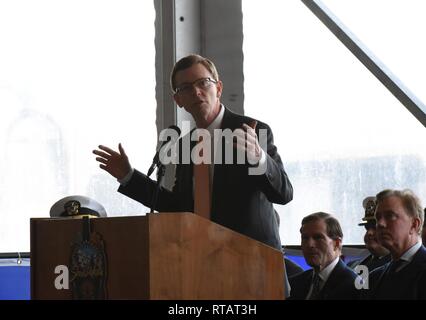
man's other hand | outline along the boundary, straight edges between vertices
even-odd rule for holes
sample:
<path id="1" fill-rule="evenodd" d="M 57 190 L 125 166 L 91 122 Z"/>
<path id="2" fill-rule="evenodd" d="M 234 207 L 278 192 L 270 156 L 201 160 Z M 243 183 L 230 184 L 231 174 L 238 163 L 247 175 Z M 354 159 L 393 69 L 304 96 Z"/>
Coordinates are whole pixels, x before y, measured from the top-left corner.
<path id="1" fill-rule="evenodd" d="M 262 153 L 258 140 L 256 132 L 257 121 L 253 121 L 248 124 L 243 123 L 241 130 L 236 130 L 236 134 L 239 139 L 237 139 L 237 143 L 234 143 L 234 147 L 241 151 L 246 152 L 247 158 L 250 164 L 254 165 L 258 163 L 261 157 Z"/>

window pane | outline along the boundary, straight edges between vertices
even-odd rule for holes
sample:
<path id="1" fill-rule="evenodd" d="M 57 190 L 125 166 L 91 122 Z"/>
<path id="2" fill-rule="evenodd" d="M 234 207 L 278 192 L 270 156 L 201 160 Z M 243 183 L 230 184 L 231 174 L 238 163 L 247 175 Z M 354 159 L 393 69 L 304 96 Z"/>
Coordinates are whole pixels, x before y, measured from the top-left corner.
<path id="1" fill-rule="evenodd" d="M 99 168 L 91 151 L 101 143 L 117 149 L 117 143 L 122 143 L 134 166 L 149 166 L 151 154 L 146 154 L 142 150 L 154 150 L 156 145 L 155 126 L 155 68 L 154 25 L 155 13 L 153 1 L 83 0 L 78 1 L 18 0 L 20 1 L 0 1 L 0 145 L 2 152 L 0 156 L 0 252 L 29 251 L 29 217 L 47 217 L 52 204 L 64 196 L 76 194 L 89 196 L 103 204 L 109 216 L 120 215 L 141 214 L 147 212 L 142 206 L 116 192 L 118 185 L 117 181 Z"/>
<path id="2" fill-rule="evenodd" d="M 426 2 L 422 0 L 376 0 L 372 1 L 346 0 L 321 0 L 347 27 L 349 27 L 376 56 L 424 103 L 426 103 L 426 59 L 426 43 L 424 39 L 424 30 L 426 30 L 426 21 L 424 17 L 426 10 Z"/>
<path id="3" fill-rule="evenodd" d="M 264 0 L 261 6 L 255 0 L 243 0 L 244 33 L 245 113 L 269 123 L 274 133 L 275 141 L 294 187 L 294 200 L 286 206 L 276 206 L 281 216 L 280 230 L 283 244 L 300 244 L 299 230 L 301 219 L 312 212 L 323 211 L 334 213 L 340 220 L 344 233 L 344 243 L 363 243 L 363 229 L 357 225 L 363 216 L 362 200 L 386 188 L 412 188 L 422 199 L 426 199 L 426 148 L 425 129 L 399 102 L 340 42 L 311 12 L 301 1 Z M 399 48 L 399 54 L 410 60 L 409 53 Z M 377 15 L 375 25 L 380 25 L 382 16 Z"/>

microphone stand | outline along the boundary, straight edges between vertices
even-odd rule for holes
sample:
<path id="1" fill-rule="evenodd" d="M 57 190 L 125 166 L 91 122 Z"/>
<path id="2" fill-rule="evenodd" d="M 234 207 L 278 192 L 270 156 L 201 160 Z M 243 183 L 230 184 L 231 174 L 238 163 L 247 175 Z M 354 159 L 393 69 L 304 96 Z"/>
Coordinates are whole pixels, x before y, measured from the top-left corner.
<path id="1" fill-rule="evenodd" d="M 154 209 L 156 206 L 161 185 L 161 182 L 165 174 L 165 166 L 160 162 L 159 161 L 157 172 L 157 184 L 152 197 L 151 204 L 151 209 L 150 213 L 154 213 Z"/>

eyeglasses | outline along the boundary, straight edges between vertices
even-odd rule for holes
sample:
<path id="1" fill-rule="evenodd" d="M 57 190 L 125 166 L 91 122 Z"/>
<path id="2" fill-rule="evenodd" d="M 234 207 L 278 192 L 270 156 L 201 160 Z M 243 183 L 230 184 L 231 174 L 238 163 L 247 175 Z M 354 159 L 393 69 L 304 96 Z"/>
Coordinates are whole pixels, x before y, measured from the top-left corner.
<path id="1" fill-rule="evenodd" d="M 210 78 L 201 78 L 191 83 L 187 83 L 183 84 L 175 89 L 175 94 L 187 94 L 191 92 L 193 87 L 196 87 L 200 89 L 205 90 L 209 88 L 212 84 L 216 84 L 218 82 L 217 81 Z"/>

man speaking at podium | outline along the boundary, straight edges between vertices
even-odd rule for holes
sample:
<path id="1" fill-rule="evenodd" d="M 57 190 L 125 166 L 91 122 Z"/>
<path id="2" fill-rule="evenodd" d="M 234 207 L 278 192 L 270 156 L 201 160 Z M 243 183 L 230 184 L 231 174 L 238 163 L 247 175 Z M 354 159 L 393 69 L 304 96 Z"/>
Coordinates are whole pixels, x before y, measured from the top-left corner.
<path id="1" fill-rule="evenodd" d="M 198 55 L 189 55 L 176 62 L 171 75 L 171 83 L 174 99 L 179 107 L 183 107 L 194 118 L 197 128 L 213 137 L 219 129 L 229 129 L 236 134 L 231 142 L 232 153 L 245 152 L 246 158 L 244 163 L 232 163 L 214 160 L 212 164 L 198 163 L 192 156 L 188 164 L 183 162 L 184 138 L 179 139 L 178 147 L 179 159 L 176 168 L 175 184 L 172 191 L 160 187 L 153 209 L 164 212 L 174 212 L 187 211 L 194 212 L 217 223 L 275 248 L 281 251 L 278 224 L 272 203 L 285 204 L 291 201 L 293 196 L 293 189 L 285 171 L 280 157 L 274 144 L 272 132 L 268 125 L 248 117 L 233 113 L 220 103 L 223 86 L 214 64 L 209 60 Z M 132 168 L 123 147 L 120 143 L 117 152 L 103 145 L 93 152 L 102 169 L 106 170 L 121 183 L 118 191 L 148 207 L 152 207 L 153 194 L 157 188 L 157 183 L 144 174 Z M 265 168 L 261 173 L 249 170 L 260 167 Z M 193 150 L 197 143 L 193 141 L 187 151 Z M 215 146 L 216 140 L 210 140 L 211 145 Z M 201 135 L 205 143 L 205 135 Z"/>

